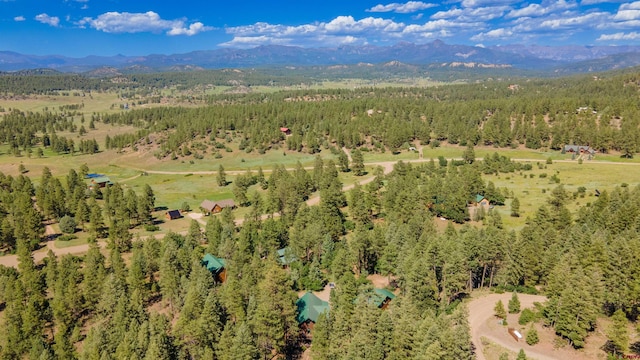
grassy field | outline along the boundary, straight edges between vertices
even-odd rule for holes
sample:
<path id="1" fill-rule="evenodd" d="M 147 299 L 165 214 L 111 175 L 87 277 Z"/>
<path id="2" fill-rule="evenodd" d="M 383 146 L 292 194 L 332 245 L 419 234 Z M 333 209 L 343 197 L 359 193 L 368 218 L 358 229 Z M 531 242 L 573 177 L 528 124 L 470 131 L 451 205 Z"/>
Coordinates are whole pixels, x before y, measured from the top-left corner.
<path id="1" fill-rule="evenodd" d="M 228 172 L 263 169 L 267 176 L 276 163 L 292 169 L 299 161 L 304 167 L 312 167 L 316 155 L 286 150 L 283 144 L 261 155 L 256 151 L 249 153 L 239 150 L 237 141 L 226 144 L 232 152 L 221 151 L 222 158 L 216 158 L 209 152 L 202 158 L 157 159 L 153 153 L 158 149 L 153 145 L 141 146 L 135 151 L 127 149 L 123 151 L 108 150 L 92 155 L 58 155 L 44 148 L 44 157 L 38 158 L 25 152 L 19 158 L 8 153 L 8 146 L 0 146 L 0 172 L 15 176 L 19 174 L 19 168 L 22 164 L 36 183 L 47 166 L 55 176 L 63 178 L 71 169 L 78 169 L 86 163 L 92 172 L 104 174 L 128 187 L 138 191 L 148 183 L 156 192 L 157 205 L 171 209 L 178 208 L 185 202 L 193 209 L 197 209 L 203 199 L 219 200 L 233 197 L 231 185 L 220 187 L 216 184 L 215 174 L 221 164 Z M 572 211 L 595 200 L 595 190 L 610 190 L 623 183 L 633 186 L 638 185 L 640 180 L 640 159 L 621 159 L 617 154 L 598 154 L 595 160 L 582 163 L 568 161 L 570 156 L 556 151 L 527 149 L 522 147 L 515 149 L 500 149 L 487 146 L 478 146 L 474 149 L 477 158 L 481 159 L 496 152 L 514 159 L 528 159 L 537 163 L 532 171 L 484 176 L 485 181 L 492 181 L 497 187 L 505 188 L 521 201 L 520 218 L 510 217 L 510 197 L 504 206 L 496 207 L 507 227 L 518 229 L 524 225 L 527 217 L 534 215 L 536 210 L 547 201 L 549 192 L 558 185 L 550 179 L 555 174 L 568 192 L 573 193 L 580 187 L 586 188 L 584 195 L 571 200 L 568 206 Z M 120 105 L 132 100 L 121 99 L 116 92 L 75 94 L 69 91 L 69 96 L 34 96 L 16 99 L 1 99 L 0 106 L 6 110 L 17 109 L 24 111 L 59 111 L 62 105 L 82 104 L 80 111 L 85 117 L 85 129 L 92 114 L 120 112 Z M 369 175 L 357 178 L 351 173 L 340 173 L 343 184 L 350 185 L 371 176 L 376 163 L 436 159 L 441 156 L 447 158 L 461 158 L 465 147 L 443 143 L 437 147 L 415 145 L 416 151 L 403 150 L 397 153 L 374 151 L 363 152 Z M 103 149 L 105 137 L 137 131 L 131 126 L 114 126 L 97 122 L 95 128 L 82 137 L 77 133 L 61 132 L 57 134 L 74 140 L 95 139 Z M 345 80 L 337 82 L 313 84 L 310 88 L 349 88 L 374 85 L 364 80 Z M 188 227 L 189 220 L 183 219 L 162 224 L 162 231 L 175 230 L 182 226 Z M 230 91 L 231 87 L 219 86 L 205 91 L 212 94 Z M 319 155 L 324 159 L 337 159 L 329 149 L 323 148 Z M 413 86 L 432 86 L 438 84 L 424 79 L 418 79 Z M 251 91 L 276 91 L 284 88 L 256 87 Z M 241 218 L 249 210 L 241 208 L 236 211 L 236 217 Z M 234 175 L 227 174 L 228 181 L 234 182 Z M 167 90 L 164 95 L 178 95 L 173 91 Z M 61 246 L 86 239 L 81 237 Z M 81 115 L 74 118 L 79 127 Z M 149 104 L 132 107 L 159 106 Z M 141 236 L 153 235 L 142 231 Z M 545 164 L 549 158 L 553 164 Z M 249 191 L 259 188 L 255 185 Z"/>

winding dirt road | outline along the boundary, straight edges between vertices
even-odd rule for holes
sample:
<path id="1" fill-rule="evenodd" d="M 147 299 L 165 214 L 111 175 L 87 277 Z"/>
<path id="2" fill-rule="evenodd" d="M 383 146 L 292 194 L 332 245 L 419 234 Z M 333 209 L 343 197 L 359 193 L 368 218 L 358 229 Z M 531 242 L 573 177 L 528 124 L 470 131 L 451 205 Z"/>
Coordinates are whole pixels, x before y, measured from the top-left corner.
<path id="1" fill-rule="evenodd" d="M 491 342 L 516 353 L 523 349 L 528 359 L 547 360 L 582 360 L 591 358 L 589 354 L 577 352 L 569 347 L 556 349 L 550 341 L 542 341 L 538 344 L 533 346 L 528 345 L 524 339 L 517 341 L 508 333 L 507 327 L 500 325 L 494 315 L 494 306 L 500 299 L 506 307 L 513 293 L 496 294 L 491 293 L 471 300 L 468 304 L 469 320 L 472 341 L 476 350 L 476 360 L 494 360 L 494 357 L 488 359 L 484 353 L 484 347 L 481 339 L 485 338 Z M 545 296 L 537 295 L 518 294 L 522 309 L 527 308 L 533 308 L 533 302 L 543 303 L 547 300 Z M 508 314 L 508 327 L 523 328 L 517 323 L 519 314 Z"/>

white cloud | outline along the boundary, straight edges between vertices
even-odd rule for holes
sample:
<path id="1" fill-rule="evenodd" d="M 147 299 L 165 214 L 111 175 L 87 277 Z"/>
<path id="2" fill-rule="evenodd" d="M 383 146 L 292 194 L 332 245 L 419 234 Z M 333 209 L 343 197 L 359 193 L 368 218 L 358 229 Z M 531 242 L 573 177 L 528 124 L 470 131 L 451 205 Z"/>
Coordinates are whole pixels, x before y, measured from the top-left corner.
<path id="1" fill-rule="evenodd" d="M 477 34 L 471 37 L 471 40 L 476 41 L 488 40 L 505 39 L 511 38 L 514 32 L 508 29 L 500 28 Z"/>
<path id="2" fill-rule="evenodd" d="M 19 22 L 25 21 L 26 20 L 24 16 L 16 16 L 15 18 L 14 16 L 14 21 Z"/>
<path id="3" fill-rule="evenodd" d="M 59 25 L 60 20 L 59 18 L 54 16 L 50 16 L 45 13 L 41 13 L 43 14 L 36 15 L 35 20 L 42 23 L 47 24 L 51 26 L 56 27 Z"/>
<path id="4" fill-rule="evenodd" d="M 636 20 L 640 19 L 640 1 L 624 4 L 620 6 L 618 11 L 614 17 L 614 20 L 619 21 L 623 21 Z"/>
<path id="5" fill-rule="evenodd" d="M 203 23 L 199 22 L 196 22 L 191 24 L 188 28 L 183 27 L 179 27 L 173 28 L 166 33 L 169 35 L 183 35 L 192 36 L 204 31 L 210 30 L 210 27 L 206 27 Z"/>
<path id="6" fill-rule="evenodd" d="M 640 40 L 640 33 L 638 32 L 625 33 L 619 32 L 621 33 L 609 34 L 603 34 L 596 40 L 599 41 L 613 41 L 634 40 Z"/>
<path id="7" fill-rule="evenodd" d="M 596 27 L 609 19 L 611 14 L 603 12 L 595 12 L 582 15 L 577 15 L 569 17 L 564 17 L 546 20 L 540 22 L 539 28 L 555 29 L 578 28 L 587 28 Z"/>
<path id="8" fill-rule="evenodd" d="M 197 21 L 187 26 L 184 19 L 172 20 L 164 20 L 156 13 L 152 11 L 145 12 L 147 13 L 109 12 L 99 15 L 96 19 L 86 17 L 78 23 L 82 26 L 87 25 L 97 30 L 109 33 L 129 33 L 150 32 L 157 33 L 166 31 L 167 35 L 186 35 L 190 36 L 213 29 Z"/>
<path id="9" fill-rule="evenodd" d="M 515 10 L 511 10 L 505 17 L 508 18 L 529 17 L 533 17 L 546 15 L 555 12 L 569 9 L 577 7 L 577 4 L 573 2 L 567 2 L 563 0 L 560 0 L 549 4 L 547 6 L 540 4 L 530 4 L 526 7 Z"/>
<path id="10" fill-rule="evenodd" d="M 509 5 L 516 4 L 522 2 L 519 0 L 463 0 L 461 4 L 464 8 L 486 7 L 490 6 Z"/>
<path id="11" fill-rule="evenodd" d="M 410 1 L 404 4 L 400 3 L 392 3 L 385 5 L 379 4 L 365 11 L 369 12 L 384 12 L 407 13 L 411 13 L 416 12 L 430 8 L 438 6 L 437 4 L 427 3 L 420 1 Z"/>
<path id="12" fill-rule="evenodd" d="M 505 12 L 511 8 L 504 6 L 495 6 L 493 7 L 463 8 L 464 9 L 454 8 L 447 11 L 441 11 L 434 14 L 431 18 L 434 19 L 454 19 L 460 22 L 472 22 L 487 21 L 502 17 Z"/>

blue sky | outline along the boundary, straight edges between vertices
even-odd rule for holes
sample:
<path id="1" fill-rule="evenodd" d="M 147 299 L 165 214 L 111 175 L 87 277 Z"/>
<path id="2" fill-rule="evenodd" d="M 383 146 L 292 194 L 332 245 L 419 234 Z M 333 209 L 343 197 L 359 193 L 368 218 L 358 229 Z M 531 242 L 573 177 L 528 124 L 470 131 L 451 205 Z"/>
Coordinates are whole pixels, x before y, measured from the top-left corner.
<path id="1" fill-rule="evenodd" d="M 92 55 L 129 55 L 168 54 L 223 48 L 246 48 L 272 44 L 311 47 L 335 47 L 345 45 L 391 45 L 401 42 L 426 43 L 439 39 L 447 43 L 485 46 L 510 44 L 547 45 L 640 45 L 640 1 L 592 0 L 519 1 L 515 0 L 471 0 L 390 2 L 348 0 L 298 1 L 208 0 L 204 1 L 96 0 L 0 0 L 0 51 L 14 51 L 27 54 L 42 55 L 56 54 L 77 57 Z"/>

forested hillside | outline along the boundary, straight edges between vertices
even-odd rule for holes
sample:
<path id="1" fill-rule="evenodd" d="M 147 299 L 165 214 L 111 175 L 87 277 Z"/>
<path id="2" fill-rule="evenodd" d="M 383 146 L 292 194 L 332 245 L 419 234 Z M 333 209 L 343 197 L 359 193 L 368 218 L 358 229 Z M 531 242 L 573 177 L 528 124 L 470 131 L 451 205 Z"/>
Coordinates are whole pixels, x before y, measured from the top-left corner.
<path id="1" fill-rule="evenodd" d="M 24 172 L 16 176 L 0 174 L 0 251 L 19 254 L 17 268 L 0 266 L 0 359 L 234 359 L 299 358 L 303 353 L 315 359 L 475 359 L 465 300 L 479 291 L 514 291 L 545 294 L 548 298 L 525 323 L 536 320 L 555 333 L 559 343 L 581 350 L 597 330 L 610 340 L 599 355 L 638 352 L 637 334 L 598 328 L 598 319 L 612 316 L 621 329 L 636 321 L 640 310 L 640 187 L 630 186 L 623 178 L 576 206 L 576 199 L 585 189 L 570 193 L 555 172 L 549 190 L 539 194 L 542 206 L 528 213 L 524 227 L 508 228 L 498 208 L 509 202 L 512 216 L 520 216 L 513 190 L 495 186 L 488 176 L 533 178 L 532 169 L 550 164 L 513 161 L 500 150 L 519 146 L 559 150 L 568 142 L 631 157 L 639 150 L 639 74 L 617 74 L 608 76 L 508 82 L 497 81 L 426 88 L 378 88 L 202 96 L 200 106 L 160 107 L 87 114 L 79 106 L 35 112 L 7 109 L 0 124 L 0 141 L 8 150 L 2 157 L 27 161 L 21 153 L 45 148 L 53 160 L 92 159 L 100 149 L 90 138 L 95 125 L 136 126 L 137 132 L 106 137 L 105 151 L 131 152 L 136 148 L 153 146 L 157 160 L 213 158 L 222 151 L 311 153 L 316 157 L 312 167 L 275 165 L 268 171 L 249 172 L 233 177 L 234 198 L 245 216 L 237 219 L 230 207 L 191 223 L 187 230 L 134 238 L 135 230 L 155 227 L 156 194 L 149 183 L 139 188 L 117 183 L 102 188 L 88 185 L 89 165 L 61 174 Z M 387 174 L 381 167 L 366 173 L 362 153 L 392 153 L 419 143 L 436 147 L 442 142 L 462 145 L 459 159 L 422 159 L 418 162 L 398 161 Z M 35 262 L 32 251 L 42 245 L 46 227 L 56 223 L 66 235 L 83 233 L 90 238 L 87 254 L 57 256 L 52 252 L 41 262 Z M 319 314 L 311 331 L 300 319 L 298 300 L 306 291 L 330 290 L 328 310 Z M 375 304 L 373 276 L 383 280 L 394 297 L 383 306 Z M 219 259 L 225 270 L 224 276 L 206 269 L 205 254 Z M 362 179 L 345 192 L 340 174 L 349 172 Z M 495 146 L 496 154 L 477 159 L 474 145 Z M 220 164 L 216 181 L 221 188 L 229 185 Z M 470 214 L 479 198 L 487 200 L 487 207 Z M 190 175 L 185 175 L 178 186 L 189 187 Z M 75 134 L 87 144 L 79 151 Z M 57 155 L 81 151 L 84 155 Z"/>
<path id="2" fill-rule="evenodd" d="M 190 100 L 209 106 L 172 107 L 160 106 L 111 114 L 92 114 L 88 124 L 80 129 L 69 120 L 78 117 L 77 109 L 51 110 L 43 114 L 16 112 L 4 115 L 2 141 L 24 150 L 34 146 L 47 146 L 59 130 L 80 131 L 90 142 L 91 128 L 95 122 L 140 127 L 139 133 L 108 138 L 106 148 L 121 148 L 149 142 L 148 134 L 153 133 L 159 148 L 156 156 L 163 158 L 173 154 L 180 155 L 202 156 L 204 151 L 214 155 L 224 144 L 218 140 L 234 134 L 242 141 L 242 150 L 264 152 L 281 143 L 286 143 L 287 148 L 314 153 L 335 143 L 341 147 L 396 151 L 413 140 L 436 146 L 442 141 L 463 145 L 487 145 L 506 148 L 522 146 L 532 149 L 547 148 L 558 151 L 566 144 L 588 145 L 600 153 L 615 151 L 629 158 L 639 150 L 639 110 L 637 106 L 640 82 L 636 73 L 597 77 L 581 77 L 550 80 L 524 80 L 514 83 L 502 81 L 486 81 L 475 84 L 419 88 L 374 88 L 292 91 L 253 94 L 201 95 Z M 96 152 L 95 144 L 67 144 L 59 147 L 62 152 L 75 151 Z M 286 137 L 280 130 L 281 126 L 289 128 L 293 136 Z M 160 104 L 163 96 L 151 95 L 151 101 Z M 135 105 L 135 91 L 126 96 Z M 16 129 L 18 123 L 25 125 L 20 129 Z"/>

